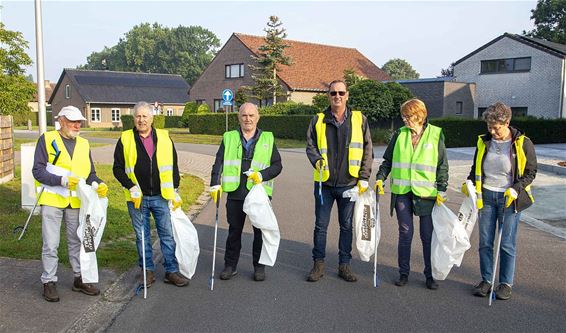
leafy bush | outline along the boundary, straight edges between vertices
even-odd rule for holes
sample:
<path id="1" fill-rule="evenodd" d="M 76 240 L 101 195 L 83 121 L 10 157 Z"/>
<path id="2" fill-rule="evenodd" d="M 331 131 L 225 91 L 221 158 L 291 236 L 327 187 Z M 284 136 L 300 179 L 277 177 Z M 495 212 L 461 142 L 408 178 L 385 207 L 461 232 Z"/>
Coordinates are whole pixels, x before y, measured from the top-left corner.
<path id="1" fill-rule="evenodd" d="M 260 112 L 261 115 L 313 115 L 319 112 L 319 109 L 313 106 L 294 102 L 284 102 L 269 106 L 261 107 Z"/>
<path id="2" fill-rule="evenodd" d="M 134 119 L 133 115 L 121 115 L 120 120 L 121 118 L 122 126 L 123 130 L 128 130 L 134 128 Z"/>
<path id="3" fill-rule="evenodd" d="M 32 122 L 32 126 L 37 126 L 38 124 L 38 112 L 26 111 L 22 111 L 24 112 L 15 112 L 11 114 L 13 118 L 13 125 L 16 126 L 27 126 L 29 120 L 33 121 Z M 51 113 L 47 113 L 47 116 L 51 116 Z"/>
<path id="4" fill-rule="evenodd" d="M 165 128 L 165 120 L 166 116 L 162 115 L 154 115 L 153 118 L 153 127 L 157 129 L 161 129 Z"/>
<path id="5" fill-rule="evenodd" d="M 186 114 L 192 114 L 197 113 L 198 105 L 195 101 L 191 101 L 186 103 L 184 108 L 183 115 Z"/>
<path id="6" fill-rule="evenodd" d="M 207 113 L 211 112 L 210 107 L 205 103 L 198 105 L 197 112 L 198 114 Z"/>
<path id="7" fill-rule="evenodd" d="M 391 119 L 394 111 L 394 104 L 392 95 L 387 86 L 383 83 L 372 80 L 363 80 L 350 87 L 349 104 L 352 108 L 352 109 L 362 111 L 371 123 L 380 119 Z"/>
<path id="8" fill-rule="evenodd" d="M 165 116 L 165 119 L 164 128 L 172 128 L 183 127 L 182 118 L 182 116 Z"/>
<path id="9" fill-rule="evenodd" d="M 330 106 L 330 105 L 327 94 L 321 93 L 320 94 L 316 94 L 312 99 L 312 105 L 316 107 L 319 111 L 323 111 Z"/>

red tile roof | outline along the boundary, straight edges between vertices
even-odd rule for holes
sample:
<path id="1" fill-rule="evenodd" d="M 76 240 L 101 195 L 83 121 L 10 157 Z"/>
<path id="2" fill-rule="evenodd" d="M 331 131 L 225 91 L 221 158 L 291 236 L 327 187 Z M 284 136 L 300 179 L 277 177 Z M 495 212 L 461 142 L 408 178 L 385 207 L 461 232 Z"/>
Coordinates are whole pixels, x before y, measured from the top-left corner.
<path id="1" fill-rule="evenodd" d="M 293 65 L 289 66 L 282 66 L 278 74 L 279 78 L 293 90 L 320 91 L 326 91 L 328 83 L 334 80 L 343 78 L 344 69 L 353 69 L 357 74 L 367 78 L 380 81 L 389 80 L 390 78 L 387 74 L 368 59 L 356 49 L 304 42 L 289 40 L 284 41 L 290 46 L 285 50 L 286 54 L 292 58 Z M 258 49 L 265 41 L 264 37 L 233 33 L 239 40 L 255 54 L 259 53 Z"/>

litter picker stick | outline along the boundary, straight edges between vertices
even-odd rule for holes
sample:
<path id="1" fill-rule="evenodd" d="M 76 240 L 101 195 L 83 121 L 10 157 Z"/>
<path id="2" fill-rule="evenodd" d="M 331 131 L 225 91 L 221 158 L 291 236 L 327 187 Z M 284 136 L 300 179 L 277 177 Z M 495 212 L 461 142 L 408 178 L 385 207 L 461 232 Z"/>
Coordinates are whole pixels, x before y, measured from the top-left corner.
<path id="1" fill-rule="evenodd" d="M 142 215 L 142 257 L 143 265 L 142 263 L 143 269 L 143 279 L 144 299 L 148 298 L 147 297 L 147 281 L 146 266 L 145 245 L 145 224 Z"/>
<path id="2" fill-rule="evenodd" d="M 380 285 L 379 284 L 377 273 L 377 249 L 378 245 L 377 240 L 377 225 L 379 217 L 379 194 L 377 190 L 376 193 L 376 212 L 374 230 L 374 240 L 375 244 L 374 251 L 374 272 L 373 287 L 376 288 Z"/>
<path id="3" fill-rule="evenodd" d="M 220 198 L 217 193 L 215 221 L 214 241 L 213 250 L 213 257 L 211 273 L 210 282 L 209 280 L 210 286 L 210 290 L 213 291 L 214 285 L 215 264 L 216 250 L 217 240 L 218 222 L 219 208 Z"/>
<path id="4" fill-rule="evenodd" d="M 322 189 L 322 175 L 323 171 L 322 170 L 322 166 L 319 170 L 319 195 L 321 207 L 323 205 L 324 201 L 323 202 Z"/>
<path id="5" fill-rule="evenodd" d="M 489 306 L 491 306 L 492 302 L 492 301 L 495 297 L 494 291 L 496 272 L 499 257 L 500 249 L 502 234 L 503 226 L 503 222 L 499 227 L 498 238 L 496 248 L 496 254 L 493 267 L 492 274 L 491 289 L 489 297 Z"/>
<path id="6" fill-rule="evenodd" d="M 24 226 L 23 225 L 22 231 L 19 237 L 18 236 L 18 241 L 20 241 L 25 233 L 29 224 L 31 218 L 37 206 L 41 196 L 45 188 L 43 187 L 42 187 L 38 195 L 34 205 L 32 209 L 29 214 Z M 18 227 L 17 226 L 16 230 L 21 227 L 22 226 Z"/>

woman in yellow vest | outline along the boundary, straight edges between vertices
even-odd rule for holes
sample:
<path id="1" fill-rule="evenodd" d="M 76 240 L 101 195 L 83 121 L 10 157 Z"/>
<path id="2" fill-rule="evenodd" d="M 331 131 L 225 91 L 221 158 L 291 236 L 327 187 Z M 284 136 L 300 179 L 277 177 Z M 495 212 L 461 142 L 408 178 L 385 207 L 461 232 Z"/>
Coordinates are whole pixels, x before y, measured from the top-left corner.
<path id="1" fill-rule="evenodd" d="M 473 164 L 468 179 L 475 183 L 476 193 L 478 199 L 479 219 L 479 245 L 480 267 L 482 281 L 474 287 L 473 294 L 480 297 L 485 297 L 491 292 L 493 276 L 493 247 L 497 225 L 499 225 L 501 236 L 499 284 L 495 292 L 497 299 L 505 300 L 511 298 L 515 263 L 517 229 L 521 211 L 529 207 L 534 201 L 530 189 L 530 185 L 536 176 L 537 168 L 537 161 L 533 143 L 519 129 L 509 126 L 512 114 L 511 109 L 501 102 L 497 102 L 486 109 L 483 118 L 487 124 L 488 133 L 479 136 Z M 464 185 L 461 191 L 468 195 L 467 190 Z"/>
<path id="2" fill-rule="evenodd" d="M 427 110 L 425 105 L 421 100 L 411 99 L 402 104 L 400 112 L 405 125 L 394 134 L 383 156 L 384 160 L 376 176 L 376 190 L 383 195 L 383 182 L 391 173 L 391 203 L 390 214 L 395 209 L 399 227 L 398 260 L 400 278 L 394 283 L 398 286 L 403 286 L 407 284 L 410 271 L 411 246 L 413 234 L 413 214 L 420 217 L 420 235 L 422 243 L 425 268 L 426 288 L 433 290 L 437 289 L 438 285 L 432 277 L 431 264 L 431 243 L 433 227 L 431 214 L 435 201 L 442 202 L 447 200 L 445 192 L 448 184 L 448 164 L 442 129 L 427 123 Z"/>

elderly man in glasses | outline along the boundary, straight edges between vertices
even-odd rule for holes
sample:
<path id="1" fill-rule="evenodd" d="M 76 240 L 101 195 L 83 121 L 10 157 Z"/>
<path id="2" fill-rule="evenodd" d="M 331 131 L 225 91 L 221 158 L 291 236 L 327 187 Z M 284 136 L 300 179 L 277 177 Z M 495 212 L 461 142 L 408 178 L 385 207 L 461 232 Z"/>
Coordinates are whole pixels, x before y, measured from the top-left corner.
<path id="1" fill-rule="evenodd" d="M 241 247 L 241 238 L 246 216 L 243 210 L 244 201 L 253 184 L 262 183 L 269 197 L 271 198 L 273 189 L 273 179 L 279 175 L 282 169 L 281 158 L 274 142 L 274 137 L 272 132 L 263 131 L 256 127 L 260 118 L 257 106 L 251 103 L 245 103 L 240 106 L 238 117 L 240 128 L 236 130 L 225 132 L 223 136 L 223 140 L 217 152 L 211 175 L 210 192 L 215 204 L 220 199 L 223 191 L 228 192 L 226 204 L 226 214 L 229 227 L 229 233 L 226 241 L 225 266 L 220 275 L 220 280 L 228 280 L 237 274 L 237 266 L 239 259 Z M 265 281 L 265 268 L 259 261 L 263 243 L 261 229 L 253 227 L 254 235 L 252 255 L 254 270 L 254 281 Z M 251 173 L 245 174 L 243 173 L 252 169 Z"/>
<path id="2" fill-rule="evenodd" d="M 323 112 L 318 114 L 312 119 L 307 132 L 307 144 L 306 153 L 315 170 L 313 175 L 314 185 L 315 212 L 314 245 L 312 252 L 314 264 L 312 269 L 308 275 L 307 281 L 316 282 L 325 274 L 325 255 L 327 230 L 334 201 L 337 201 L 340 230 L 339 243 L 339 266 L 338 273 L 341 278 L 349 282 L 358 281 L 350 266 L 352 245 L 352 223 L 354 204 L 349 198 L 343 198 L 342 194 L 358 185 L 361 194 L 367 190 L 370 176 L 373 157 L 373 151 L 370 131 L 366 117 L 359 111 L 353 111 L 347 105 L 349 95 L 346 83 L 340 80 L 335 80 L 329 84 L 328 95 L 330 106 Z"/>

